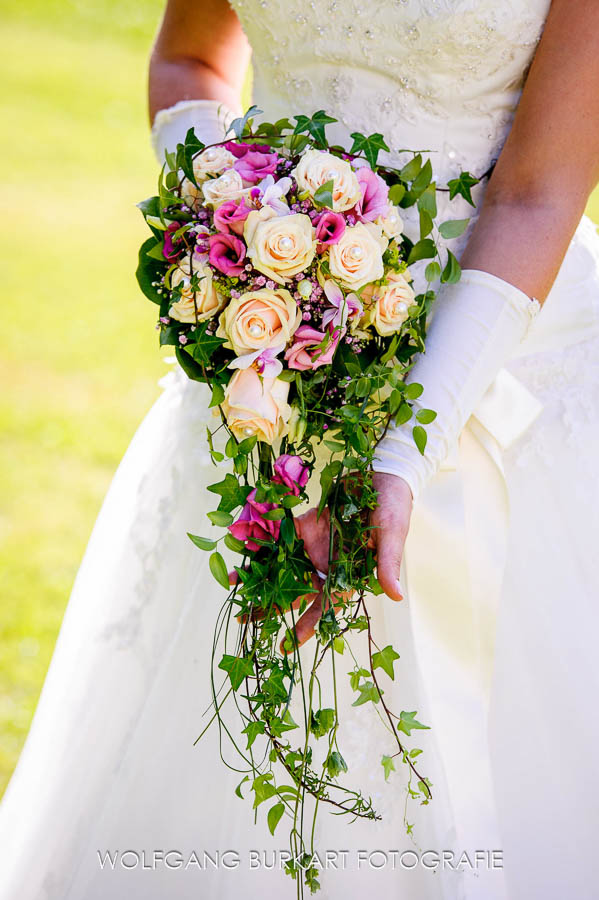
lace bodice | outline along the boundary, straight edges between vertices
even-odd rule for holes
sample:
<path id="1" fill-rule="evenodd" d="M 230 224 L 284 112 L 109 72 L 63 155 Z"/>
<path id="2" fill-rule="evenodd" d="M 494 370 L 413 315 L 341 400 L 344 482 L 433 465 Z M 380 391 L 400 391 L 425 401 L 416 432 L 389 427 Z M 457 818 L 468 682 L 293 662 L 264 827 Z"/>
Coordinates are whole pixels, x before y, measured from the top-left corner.
<path id="1" fill-rule="evenodd" d="M 309 113 L 323 107 L 340 121 L 340 139 L 351 130 L 381 131 L 394 151 L 404 148 L 432 150 L 437 178 L 450 179 L 461 166 L 480 176 L 498 155 L 508 130 L 550 3 L 546 0 L 342 0 L 231 0 L 252 46 L 255 83 L 255 100 L 270 118 L 296 111 Z"/>

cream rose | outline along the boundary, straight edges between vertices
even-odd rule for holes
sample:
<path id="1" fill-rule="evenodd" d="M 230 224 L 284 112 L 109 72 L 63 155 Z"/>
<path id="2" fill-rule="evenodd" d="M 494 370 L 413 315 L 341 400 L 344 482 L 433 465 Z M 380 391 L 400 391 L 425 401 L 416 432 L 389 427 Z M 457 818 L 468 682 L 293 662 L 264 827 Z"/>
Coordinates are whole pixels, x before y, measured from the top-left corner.
<path id="1" fill-rule="evenodd" d="M 210 178 L 202 182 L 201 188 L 205 204 L 211 206 L 215 209 L 227 201 L 232 200 L 239 200 L 240 198 L 249 196 L 251 188 L 244 188 L 241 177 L 237 171 L 233 169 L 229 169 L 217 178 Z"/>
<path id="2" fill-rule="evenodd" d="M 409 314 L 409 307 L 415 302 L 415 294 L 406 277 L 402 273 L 390 272 L 388 276 L 388 284 L 375 286 L 366 311 L 365 321 L 373 326 L 380 335 L 387 336 L 397 332 Z"/>
<path id="3" fill-rule="evenodd" d="M 317 244 L 312 223 L 309 216 L 302 214 L 278 215 L 271 207 L 263 207 L 258 211 L 250 212 L 244 225 L 244 236 L 247 246 L 247 254 L 252 261 L 254 267 L 271 279 L 281 284 L 286 283 L 294 275 L 308 267 L 314 258 Z"/>
<path id="4" fill-rule="evenodd" d="M 349 163 L 329 153 L 311 149 L 304 153 L 298 165 L 292 173 L 295 178 L 300 192 L 306 191 L 312 196 L 324 184 L 328 181 L 333 180 L 333 210 L 338 212 L 350 209 L 356 204 L 361 197 L 361 189 L 357 178 Z"/>
<path id="5" fill-rule="evenodd" d="M 221 315 L 216 336 L 226 338 L 225 346 L 233 350 L 238 357 L 259 349 L 265 349 L 288 344 L 301 321 L 301 312 L 291 294 L 284 287 L 277 290 L 265 289 L 249 292 L 232 299 Z"/>
<path id="6" fill-rule="evenodd" d="M 383 235 L 380 227 L 371 223 L 359 223 L 346 229 L 338 243 L 331 245 L 329 249 L 329 268 L 332 277 L 346 287 L 356 291 L 370 282 L 382 278 L 384 271 L 382 255 L 387 246 L 388 241 Z"/>
<path id="7" fill-rule="evenodd" d="M 179 262 L 177 267 L 172 273 L 170 279 L 171 289 L 180 288 L 180 296 L 171 306 L 169 310 L 169 317 L 184 323 L 193 323 L 211 318 L 224 306 L 225 298 L 216 291 L 212 276 L 212 271 L 208 266 L 193 262 L 193 268 L 190 272 L 190 258 L 187 254 Z M 194 292 L 191 287 L 192 273 L 198 278 L 198 289 Z"/>
<path id="8" fill-rule="evenodd" d="M 262 378 L 253 366 L 235 372 L 225 390 L 225 396 L 221 406 L 229 428 L 240 441 L 252 435 L 257 435 L 258 440 L 271 444 L 285 434 L 291 411 L 287 399 L 290 385 L 278 378 Z"/>
<path id="9" fill-rule="evenodd" d="M 387 238 L 392 239 L 396 238 L 401 235 L 404 226 L 403 221 L 396 206 L 391 206 L 386 217 L 380 216 L 375 220 L 375 224 L 379 225 L 382 229 L 383 233 Z"/>

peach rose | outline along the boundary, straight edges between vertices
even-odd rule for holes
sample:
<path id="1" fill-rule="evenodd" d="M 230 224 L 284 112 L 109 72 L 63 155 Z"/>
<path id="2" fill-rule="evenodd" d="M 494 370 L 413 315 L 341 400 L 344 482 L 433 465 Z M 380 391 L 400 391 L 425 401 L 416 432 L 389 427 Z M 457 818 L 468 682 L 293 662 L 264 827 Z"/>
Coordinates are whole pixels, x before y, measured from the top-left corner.
<path id="1" fill-rule="evenodd" d="M 231 200 L 239 200 L 243 197 L 249 197 L 250 188 L 244 188 L 241 177 L 237 171 L 233 169 L 229 169 L 217 178 L 210 178 L 202 182 L 201 189 L 205 204 L 215 209 L 225 202 Z"/>
<path id="2" fill-rule="evenodd" d="M 317 244 L 312 223 L 308 215 L 302 214 L 277 215 L 271 207 L 264 206 L 258 211 L 252 211 L 247 217 L 244 228 L 244 235 L 247 245 L 247 255 L 252 261 L 254 267 L 271 279 L 281 284 L 288 282 L 292 276 L 308 267 L 314 258 Z"/>
<path id="3" fill-rule="evenodd" d="M 359 223 L 346 229 L 340 240 L 329 248 L 329 268 L 332 277 L 349 289 L 358 290 L 365 285 L 383 277 L 384 271 L 382 255 L 388 244 L 387 240 L 383 235 L 380 227 L 371 223 Z"/>
<path id="4" fill-rule="evenodd" d="M 388 284 L 375 286 L 366 311 L 365 322 L 373 326 L 380 335 L 387 336 L 399 331 L 404 321 L 409 317 L 409 307 L 415 302 L 415 294 L 407 279 L 402 273 L 390 272 L 388 276 Z"/>
<path id="5" fill-rule="evenodd" d="M 287 400 L 290 385 L 278 378 L 262 378 L 253 366 L 235 372 L 225 390 L 225 396 L 221 406 L 229 428 L 240 441 L 255 434 L 260 441 L 272 444 L 285 434 L 291 410 Z"/>
<path id="6" fill-rule="evenodd" d="M 305 151 L 293 173 L 300 192 L 307 192 L 312 196 L 323 184 L 333 179 L 334 185 L 332 193 L 333 199 L 333 210 L 337 212 L 347 210 L 353 207 L 362 196 L 360 185 L 355 173 L 348 162 L 337 157 L 330 153 L 312 149 Z"/>
<path id="7" fill-rule="evenodd" d="M 379 216 L 375 221 L 375 223 L 381 226 L 383 233 L 387 238 L 392 239 L 396 238 L 400 236 L 404 226 L 403 221 L 396 206 L 391 206 L 387 215 L 385 216 Z"/>
<path id="8" fill-rule="evenodd" d="M 170 275 L 170 289 L 180 288 L 180 295 L 177 300 L 173 302 L 169 310 L 169 317 L 184 323 L 192 323 L 209 319 L 222 309 L 225 299 L 215 288 L 210 267 L 196 262 L 190 264 L 190 255 L 181 258 L 177 266 Z M 198 289 L 194 292 L 191 286 L 192 275 L 196 277 L 198 282 Z"/>
<path id="9" fill-rule="evenodd" d="M 276 290 L 264 289 L 248 292 L 232 299 L 220 317 L 217 336 L 226 339 L 225 346 L 233 350 L 238 357 L 257 350 L 270 348 L 287 344 L 301 322 L 301 312 L 291 294 L 284 287 Z"/>

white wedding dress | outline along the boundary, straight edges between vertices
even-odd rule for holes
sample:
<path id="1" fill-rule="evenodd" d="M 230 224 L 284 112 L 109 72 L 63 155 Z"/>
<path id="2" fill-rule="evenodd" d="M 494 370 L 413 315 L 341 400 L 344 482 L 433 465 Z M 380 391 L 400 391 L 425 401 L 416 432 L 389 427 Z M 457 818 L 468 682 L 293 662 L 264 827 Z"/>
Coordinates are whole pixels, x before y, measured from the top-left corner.
<path id="1" fill-rule="evenodd" d="M 581 221 L 554 288 L 517 354 L 506 365 L 463 432 L 458 446 L 416 504 L 404 571 L 407 602 L 397 605 L 382 597 L 370 601 L 377 641 L 400 649 L 396 681 L 385 686 L 393 710 L 416 710 L 432 730 L 415 732 L 408 745 L 423 747 L 422 766 L 434 784 L 432 804 L 409 811 L 416 838 L 407 838 L 403 824 L 405 773 L 395 772 L 386 785 L 380 759 L 390 746 L 371 704 L 352 709 L 350 692 L 343 687 L 341 748 L 350 766 L 349 779 L 372 796 L 383 820 L 352 824 L 323 811 L 316 844 L 323 851 L 349 851 L 322 874 L 322 898 L 350 900 L 371 894 L 408 900 L 590 900 L 599 896 L 594 862 L 599 825 L 598 725 L 595 710 L 599 684 L 596 644 L 599 590 L 596 544 L 599 534 L 599 240 L 589 220 Z M 209 534 L 205 511 L 214 505 L 205 487 L 218 479 L 205 444 L 206 389 L 174 371 L 164 379 L 164 392 L 141 425 L 113 481 L 80 569 L 27 744 L 6 795 L 0 818 L 0 900 L 136 900 L 294 897 L 294 885 L 262 851 L 287 848 L 283 822 L 273 840 L 265 826 L 266 803 L 254 825 L 250 802 L 233 794 L 242 776 L 220 763 L 216 730 L 192 746 L 206 720 L 212 629 L 224 594 L 208 571 L 208 556 L 192 546 L 185 532 Z M 545 0 L 238 0 L 234 4 L 253 47 L 255 101 L 270 119 L 323 108 L 341 122 L 330 133 L 346 140 L 350 130 L 383 132 L 391 147 L 430 150 L 440 186 L 462 169 L 482 175 L 501 151 L 550 3 Z M 496 854 L 457 870 L 416 854 L 424 850 Z M 456 201 L 440 215 L 457 219 L 470 210 Z M 251 867 L 250 850 L 260 851 L 260 865 Z M 167 865 L 155 855 L 179 851 Z M 222 855 L 217 868 L 204 857 Z"/>

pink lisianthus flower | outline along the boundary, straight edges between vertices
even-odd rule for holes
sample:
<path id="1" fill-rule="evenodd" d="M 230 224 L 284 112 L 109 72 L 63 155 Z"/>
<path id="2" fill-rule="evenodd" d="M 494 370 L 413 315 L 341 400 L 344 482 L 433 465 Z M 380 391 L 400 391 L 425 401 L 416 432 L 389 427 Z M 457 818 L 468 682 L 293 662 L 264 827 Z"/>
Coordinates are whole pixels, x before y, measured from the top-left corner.
<path id="1" fill-rule="evenodd" d="M 276 504 L 270 503 L 260 503 L 255 500 L 256 494 L 256 488 L 248 496 L 245 504 L 237 520 L 227 527 L 231 534 L 237 539 L 243 542 L 248 550 L 259 550 L 260 546 L 255 540 L 274 541 L 278 540 L 280 531 L 280 520 L 275 521 L 264 518 L 264 514 L 276 508 Z"/>
<path id="2" fill-rule="evenodd" d="M 275 152 L 270 152 L 270 148 L 266 145 L 256 144 L 238 144 L 230 142 L 225 146 L 237 159 L 233 166 L 246 184 L 257 185 L 266 175 L 273 175 L 279 162 L 279 155 Z"/>
<path id="3" fill-rule="evenodd" d="M 287 349 L 285 356 L 289 368 L 301 371 L 306 371 L 331 363 L 339 341 L 343 333 L 341 329 L 328 328 L 324 331 L 320 331 L 307 324 L 301 326 L 296 330 L 292 345 Z M 328 336 L 329 340 L 323 350 L 321 346 Z"/>
<path id="4" fill-rule="evenodd" d="M 388 187 L 384 180 L 367 166 L 362 166 L 356 173 L 363 197 L 356 203 L 356 213 L 359 220 L 363 222 L 372 222 L 379 216 L 385 217 L 389 213 Z"/>
<path id="5" fill-rule="evenodd" d="M 363 307 L 359 298 L 355 293 L 351 293 L 344 295 L 340 287 L 331 279 L 326 279 L 324 286 L 324 292 L 330 308 L 325 311 L 322 318 L 322 323 L 324 327 L 334 326 L 335 327 L 345 327 L 348 320 L 353 320 L 362 316 L 363 312 Z"/>
<path id="6" fill-rule="evenodd" d="M 251 211 L 252 207 L 246 204 L 245 196 L 239 201 L 231 200 L 224 203 L 215 210 L 214 215 L 214 226 L 217 231 L 224 233 L 233 233 L 239 236 L 243 235 L 243 230 L 246 219 Z"/>
<path id="7" fill-rule="evenodd" d="M 309 468 L 299 455 L 282 454 L 276 460 L 274 466 L 275 473 L 272 480 L 277 483 L 282 484 L 288 487 L 294 496 L 298 496 L 306 485 L 309 479 Z"/>
<path id="8" fill-rule="evenodd" d="M 325 247 L 337 243 L 343 235 L 346 225 L 344 217 L 339 213 L 331 211 L 325 211 L 312 221 L 315 226 L 315 236 L 319 243 L 319 251 L 322 252 Z"/>
<path id="9" fill-rule="evenodd" d="M 246 255 L 246 247 L 244 243 L 240 238 L 233 234 L 222 233 L 218 233 L 210 236 L 209 241 L 209 260 L 211 265 L 228 276 L 235 276 L 241 274 L 244 268 L 244 262 Z"/>
<path id="10" fill-rule="evenodd" d="M 285 345 L 283 344 L 277 347 L 262 349 L 237 357 L 229 363 L 227 367 L 231 369 L 248 369 L 253 363 L 259 374 L 266 378 L 275 378 L 279 375 L 283 368 L 283 364 L 277 357 L 283 350 Z"/>

